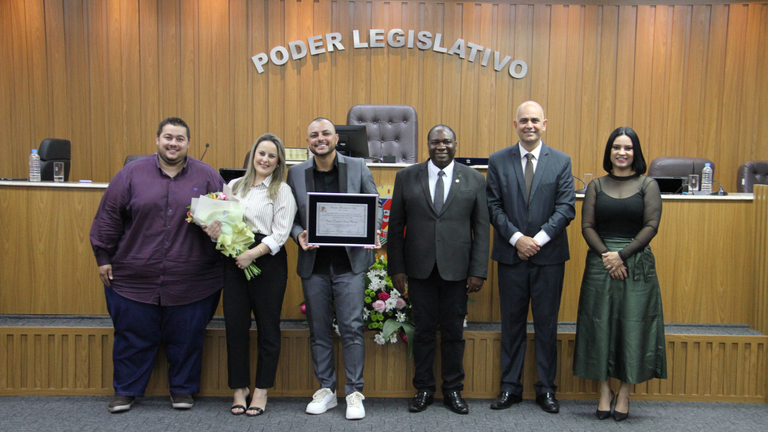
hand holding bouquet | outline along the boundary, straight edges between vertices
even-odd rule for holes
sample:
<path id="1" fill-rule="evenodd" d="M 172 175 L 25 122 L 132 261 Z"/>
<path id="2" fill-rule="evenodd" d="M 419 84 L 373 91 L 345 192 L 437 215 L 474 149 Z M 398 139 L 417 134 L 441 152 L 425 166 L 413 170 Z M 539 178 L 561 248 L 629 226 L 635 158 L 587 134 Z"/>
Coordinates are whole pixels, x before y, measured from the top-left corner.
<path id="1" fill-rule="evenodd" d="M 198 198 L 193 198 L 187 216 L 187 222 L 193 222 L 199 225 L 210 225 L 216 221 L 221 221 L 221 233 L 217 239 L 216 249 L 221 251 L 226 256 L 235 258 L 245 252 L 254 241 L 254 236 L 251 230 L 243 221 L 243 208 L 238 202 L 227 199 L 227 194 L 220 192 L 214 192 L 206 195 L 202 195 Z M 260 269 L 252 262 L 244 269 L 247 279 L 249 280 L 261 273 Z"/>

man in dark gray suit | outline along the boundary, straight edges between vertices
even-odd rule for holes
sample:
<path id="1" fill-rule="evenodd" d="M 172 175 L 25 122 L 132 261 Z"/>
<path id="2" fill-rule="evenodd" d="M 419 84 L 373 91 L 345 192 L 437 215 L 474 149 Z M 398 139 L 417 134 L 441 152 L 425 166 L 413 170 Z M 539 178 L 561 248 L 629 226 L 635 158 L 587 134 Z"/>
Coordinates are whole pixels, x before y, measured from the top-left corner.
<path id="1" fill-rule="evenodd" d="M 491 405 L 491 409 L 504 409 L 523 400 L 521 378 L 526 347 L 526 323 L 530 301 L 534 321 L 536 361 L 539 380 L 535 385 L 536 401 L 545 412 L 559 413 L 559 404 L 555 396 L 556 386 L 554 382 L 557 368 L 557 327 L 565 264 L 569 257 L 566 228 L 575 216 L 575 196 L 569 156 L 546 145 L 540 140 L 547 124 L 542 107 L 537 102 L 529 101 L 520 105 L 514 125 L 520 139 L 517 144 L 494 153 L 490 156 L 487 174 L 487 196 L 491 222 L 495 229 L 494 242 L 491 258 L 498 262 L 498 273 L 502 328 L 501 393 Z"/>
<path id="2" fill-rule="evenodd" d="M 437 125 L 428 133 L 429 161 L 400 170 L 396 176 L 389 220 L 388 270 L 396 289 L 404 294 L 407 281 L 416 327 L 412 343 L 415 366 L 414 386 L 418 392 L 409 405 L 410 412 L 422 412 L 433 402 L 436 385 L 433 370 L 438 324 L 441 331 L 442 381 L 443 402 L 455 413 L 467 414 L 469 409 L 460 392 L 463 388 L 464 371 L 462 362 L 464 353 L 463 324 L 467 311 L 467 294 L 480 290 L 487 275 L 490 229 L 483 175 L 473 169 L 453 162 L 457 144 L 455 134 L 447 125 Z"/>
<path id="3" fill-rule="evenodd" d="M 346 157 L 337 153 L 335 148 L 339 138 L 331 121 L 324 118 L 317 118 L 308 125 L 307 147 L 313 155 L 311 159 L 290 168 L 287 181 L 296 199 L 298 207 L 291 235 L 299 246 L 297 272 L 302 279 L 310 336 L 311 353 L 315 374 L 321 388 L 314 394 L 312 402 L 307 405 L 306 412 L 312 414 L 321 414 L 337 405 L 336 392 L 336 376 L 334 368 L 332 326 L 334 300 L 347 381 L 345 388 L 347 406 L 346 419 L 362 419 L 365 415 L 363 404 L 363 373 L 365 349 L 363 335 L 364 273 L 374 262 L 374 253 L 370 248 L 350 247 L 310 246 L 307 242 L 307 192 L 344 193 L 361 193 L 376 194 L 377 190 L 371 173 L 363 159 Z M 383 215 L 380 203 L 377 199 L 377 231 L 380 226 Z"/>

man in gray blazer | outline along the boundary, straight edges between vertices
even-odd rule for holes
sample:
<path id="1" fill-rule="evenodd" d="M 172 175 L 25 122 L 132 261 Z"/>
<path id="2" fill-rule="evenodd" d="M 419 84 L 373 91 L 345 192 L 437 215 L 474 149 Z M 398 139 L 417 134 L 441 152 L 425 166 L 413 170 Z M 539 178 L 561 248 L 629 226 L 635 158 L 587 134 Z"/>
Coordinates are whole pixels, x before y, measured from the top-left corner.
<path id="1" fill-rule="evenodd" d="M 530 301 L 534 321 L 536 361 L 539 380 L 535 385 L 536 401 L 545 412 L 559 413 L 559 404 L 555 396 L 556 386 L 554 382 L 557 369 L 557 327 L 565 264 L 569 257 L 566 228 L 575 216 L 575 196 L 569 156 L 546 145 L 540 140 L 547 124 L 542 107 L 537 102 L 529 101 L 520 105 L 514 124 L 520 139 L 517 144 L 494 153 L 490 156 L 487 174 L 487 196 L 491 222 L 495 229 L 494 242 L 491 258 L 498 262 L 498 275 L 502 326 L 501 393 L 491 405 L 491 409 L 505 409 L 522 400 L 521 376 L 526 347 L 526 323 Z"/>
<path id="2" fill-rule="evenodd" d="M 334 301 L 339 331 L 341 335 L 342 352 L 347 380 L 345 387 L 347 406 L 346 419 L 362 419 L 365 415 L 363 404 L 363 373 L 365 349 L 363 335 L 364 273 L 374 262 L 374 253 L 370 248 L 350 247 L 311 246 L 307 244 L 307 192 L 344 193 L 361 193 L 376 194 L 377 190 L 371 173 L 363 159 L 346 157 L 337 153 L 335 148 L 339 138 L 331 121 L 324 118 L 318 118 L 309 123 L 307 141 L 312 158 L 289 169 L 287 182 L 296 198 L 298 208 L 291 233 L 292 237 L 299 246 L 297 272 L 302 279 L 310 336 L 311 353 L 315 374 L 321 388 L 314 394 L 312 402 L 307 405 L 306 412 L 312 414 L 320 414 L 337 405 L 336 392 L 336 376 L 334 368 L 332 327 Z M 380 203 L 377 199 L 377 231 L 381 224 L 383 214 Z"/>
<path id="3" fill-rule="evenodd" d="M 480 290 L 487 276 L 490 229 L 483 175 L 473 169 L 453 161 L 457 145 L 455 133 L 446 125 L 437 125 L 430 131 L 427 138 L 430 160 L 399 171 L 396 176 L 389 220 L 388 248 L 389 270 L 395 288 L 404 294 L 407 281 L 416 326 L 412 343 L 415 366 L 414 386 L 418 392 L 409 405 L 410 412 L 421 412 L 433 403 L 436 386 L 433 370 L 438 324 L 441 332 L 442 384 L 443 401 L 453 412 L 467 414 L 469 409 L 460 392 L 463 388 L 464 371 L 462 362 L 464 353 L 463 324 L 467 311 L 467 294 Z"/>

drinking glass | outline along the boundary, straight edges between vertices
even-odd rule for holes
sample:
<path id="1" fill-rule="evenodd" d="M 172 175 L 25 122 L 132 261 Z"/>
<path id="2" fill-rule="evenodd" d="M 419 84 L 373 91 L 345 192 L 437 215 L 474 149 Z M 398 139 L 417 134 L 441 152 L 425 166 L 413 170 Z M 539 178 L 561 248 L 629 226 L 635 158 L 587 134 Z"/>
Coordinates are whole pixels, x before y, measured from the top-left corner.
<path id="1" fill-rule="evenodd" d="M 53 174 L 54 182 L 64 182 L 64 162 L 54 162 L 53 167 Z"/>

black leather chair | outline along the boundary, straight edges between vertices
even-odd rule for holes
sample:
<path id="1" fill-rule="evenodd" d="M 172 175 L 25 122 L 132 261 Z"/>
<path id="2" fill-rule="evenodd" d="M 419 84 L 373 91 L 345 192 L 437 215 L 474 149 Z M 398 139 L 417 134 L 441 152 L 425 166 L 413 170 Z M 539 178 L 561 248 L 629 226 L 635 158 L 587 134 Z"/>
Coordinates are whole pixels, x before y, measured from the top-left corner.
<path id="1" fill-rule="evenodd" d="M 355 105 L 348 111 L 347 125 L 365 125 L 368 139 L 369 152 L 370 158 L 382 160 L 383 156 L 395 156 L 395 163 L 416 163 L 418 155 L 418 126 L 417 113 L 413 107 L 405 105 Z"/>
<path id="2" fill-rule="evenodd" d="M 54 181 L 54 162 L 64 162 L 64 181 L 68 181 L 71 164 L 71 141 L 63 139 L 47 138 L 42 141 L 38 150 L 38 154 L 41 160 L 41 181 Z"/>
<path id="3" fill-rule="evenodd" d="M 737 192 L 744 193 L 752 193 L 754 184 L 768 184 L 768 161 L 748 161 L 741 165 L 737 171 Z"/>
<path id="4" fill-rule="evenodd" d="M 138 159 L 140 159 L 148 156 L 150 155 L 142 154 L 131 154 L 133 155 L 129 155 L 125 158 L 124 165 L 125 166 L 134 161 Z"/>
<path id="5" fill-rule="evenodd" d="M 690 174 L 697 174 L 701 176 L 705 163 L 709 163 L 713 171 L 713 179 L 716 179 L 716 175 L 715 164 L 707 158 L 688 157 L 659 157 L 652 160 L 646 174 L 650 177 L 686 177 Z"/>

